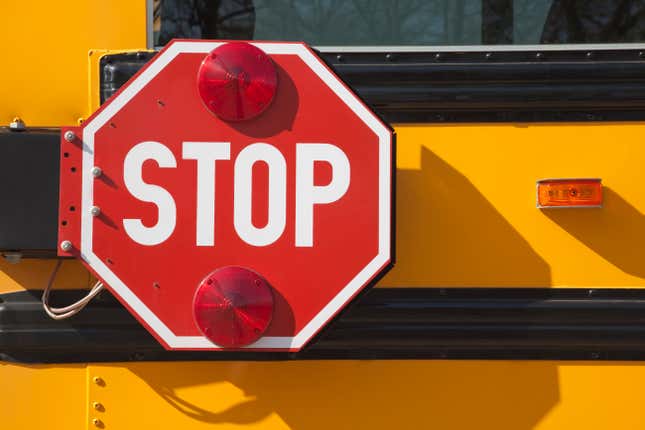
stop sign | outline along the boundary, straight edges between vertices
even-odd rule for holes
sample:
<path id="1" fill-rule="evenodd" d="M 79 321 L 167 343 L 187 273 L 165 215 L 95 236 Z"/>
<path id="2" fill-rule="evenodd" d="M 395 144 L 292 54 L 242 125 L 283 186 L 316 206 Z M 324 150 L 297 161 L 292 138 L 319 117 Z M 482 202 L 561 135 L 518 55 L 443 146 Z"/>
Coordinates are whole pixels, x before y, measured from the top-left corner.
<path id="1" fill-rule="evenodd" d="M 251 350 L 300 350 L 337 312 L 391 264 L 393 133 L 306 45 L 298 43 L 251 43 L 269 56 L 277 77 L 274 96 L 269 106 L 257 105 L 259 114 L 251 119 L 219 117 L 203 99 L 197 80 L 203 60 L 224 42 L 204 41 L 173 41 L 79 128 L 63 129 L 61 166 L 60 241 L 68 243 L 58 255 L 80 257 L 84 263 L 167 349 L 216 350 L 235 345 Z M 262 315 L 264 325 L 251 323 L 251 343 L 217 344 L 218 330 L 235 330 L 255 314 Z M 219 315 L 212 327 L 208 326 L 209 312 Z M 246 76 L 247 70 L 235 70 L 236 76 Z M 247 100 L 233 100 L 229 108 Z M 214 97 L 226 106 L 225 97 Z"/>

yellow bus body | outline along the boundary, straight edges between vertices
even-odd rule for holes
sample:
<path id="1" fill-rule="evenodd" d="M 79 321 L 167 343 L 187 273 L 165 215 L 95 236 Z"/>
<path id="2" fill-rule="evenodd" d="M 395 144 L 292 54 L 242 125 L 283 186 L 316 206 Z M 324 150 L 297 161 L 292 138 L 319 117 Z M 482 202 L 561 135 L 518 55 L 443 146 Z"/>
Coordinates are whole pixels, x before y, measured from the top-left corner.
<path id="1" fill-rule="evenodd" d="M 548 429 L 597 428 L 644 429 L 645 367 L 640 363 L 610 362 L 391 360 L 313 360 L 285 362 L 156 362 L 89 364 L 31 365 L 0 362 L 0 427 L 6 429 L 73 429 L 206 428 L 321 429 L 325 428 Z M 500 287 L 645 288 L 645 265 L 642 260 L 645 231 L 645 168 L 644 123 L 627 123 L 473 124 L 394 124 L 397 135 L 397 264 L 378 285 L 389 287 Z M 5 126 L 18 117 L 30 128 L 71 126 L 87 117 L 98 105 L 97 61 L 107 51 L 148 49 L 146 2 L 121 0 L 92 2 L 70 0 L 59 2 L 32 1 L 5 5 L 0 33 L 4 48 L 0 61 L 0 124 Z M 541 178 L 601 177 L 605 188 L 605 208 L 579 211 L 543 211 L 536 209 L 535 182 Z M 46 260 L 26 260 L 17 265 L 0 262 L 0 293 L 44 287 L 54 263 Z M 88 274 L 79 263 L 66 262 L 56 286 L 78 288 L 88 286 Z"/>

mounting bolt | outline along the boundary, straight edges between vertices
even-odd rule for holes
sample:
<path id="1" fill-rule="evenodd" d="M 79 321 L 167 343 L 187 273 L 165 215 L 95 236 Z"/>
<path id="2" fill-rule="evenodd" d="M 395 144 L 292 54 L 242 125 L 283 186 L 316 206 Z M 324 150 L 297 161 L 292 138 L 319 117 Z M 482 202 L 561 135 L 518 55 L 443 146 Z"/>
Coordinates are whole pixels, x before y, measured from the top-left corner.
<path id="1" fill-rule="evenodd" d="M 102 175 L 102 171 L 100 167 L 95 166 L 95 167 L 92 168 L 91 171 L 92 176 L 96 178 L 100 177 Z"/>
<path id="2" fill-rule="evenodd" d="M 93 402 L 92 405 L 95 410 L 99 411 L 103 411 L 104 409 L 103 405 L 101 403 L 97 402 Z"/>
<path id="3" fill-rule="evenodd" d="M 64 139 L 68 142 L 73 142 L 76 137 L 75 133 L 73 131 L 69 130 L 64 133 Z"/>
<path id="4" fill-rule="evenodd" d="M 12 131 L 22 131 L 26 130 L 26 124 L 21 118 L 17 117 L 12 120 L 12 121 L 9 125 L 9 129 Z"/>
<path id="5" fill-rule="evenodd" d="M 65 240 L 61 242 L 60 247 L 62 251 L 68 252 L 72 250 L 72 245 L 71 241 L 67 240 Z"/>
<path id="6" fill-rule="evenodd" d="M 102 421 L 97 418 L 93 418 L 95 419 L 92 419 L 92 422 L 95 427 L 102 428 L 103 426 L 103 425 Z"/>
<path id="7" fill-rule="evenodd" d="M 10 264 L 17 264 L 21 262 L 23 256 L 22 253 L 18 252 L 6 252 L 8 253 L 3 253 L 2 255 L 6 261 Z"/>
<path id="8" fill-rule="evenodd" d="M 94 378 L 93 376 L 93 382 L 97 385 L 101 386 L 105 385 L 105 384 L 104 380 L 100 377 L 99 376 L 95 376 Z"/>
<path id="9" fill-rule="evenodd" d="M 91 215 L 95 217 L 100 215 L 101 214 L 101 210 L 100 207 L 96 206 L 92 206 L 92 207 L 90 210 Z"/>

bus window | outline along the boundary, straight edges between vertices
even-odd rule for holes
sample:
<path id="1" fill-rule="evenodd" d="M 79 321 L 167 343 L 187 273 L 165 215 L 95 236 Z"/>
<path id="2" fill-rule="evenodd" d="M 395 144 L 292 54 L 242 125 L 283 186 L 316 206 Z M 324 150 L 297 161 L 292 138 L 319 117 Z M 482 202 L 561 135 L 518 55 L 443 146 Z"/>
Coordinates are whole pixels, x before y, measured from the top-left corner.
<path id="1" fill-rule="evenodd" d="M 303 41 L 315 46 L 376 46 L 528 44 L 591 43 L 620 43 L 645 41 L 645 2 L 629 0 L 333 0 L 154 0 L 154 46 L 162 46 L 173 38 L 240 39 Z"/>

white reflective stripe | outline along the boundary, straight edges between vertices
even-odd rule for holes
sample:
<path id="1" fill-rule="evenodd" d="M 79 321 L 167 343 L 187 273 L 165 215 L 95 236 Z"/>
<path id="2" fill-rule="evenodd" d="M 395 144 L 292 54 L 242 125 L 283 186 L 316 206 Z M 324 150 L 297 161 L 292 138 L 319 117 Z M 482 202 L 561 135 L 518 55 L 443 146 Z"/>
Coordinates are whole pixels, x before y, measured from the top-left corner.
<path id="1" fill-rule="evenodd" d="M 230 160 L 230 142 L 183 142 L 182 147 L 182 157 L 185 159 L 197 160 L 197 181 L 196 190 L 197 194 L 196 221 L 196 246 L 214 246 L 215 208 L 215 192 L 216 160 Z"/>
<path id="2" fill-rule="evenodd" d="M 158 219 L 156 225 L 149 227 L 145 226 L 140 219 L 123 219 L 123 225 L 126 233 L 131 239 L 140 244 L 150 246 L 157 245 L 164 242 L 174 231 L 176 224 L 176 206 L 172 195 L 165 189 L 158 185 L 144 183 L 142 176 L 142 168 L 145 161 L 155 160 L 160 168 L 176 168 L 176 161 L 174 155 L 166 146 L 158 142 L 146 141 L 138 144 L 128 151 L 124 161 L 124 184 L 133 197 L 145 202 L 154 203 L 158 208 Z"/>
<path id="3" fill-rule="evenodd" d="M 336 52 L 343 53 L 370 53 L 411 52 L 505 52 L 532 51 L 536 52 L 545 51 L 563 51 L 614 50 L 645 49 L 645 44 L 641 43 L 609 43 L 605 44 L 600 43 L 596 44 L 549 44 L 517 45 L 423 45 L 359 46 L 318 46 L 314 47 L 319 51 L 332 53 Z"/>

